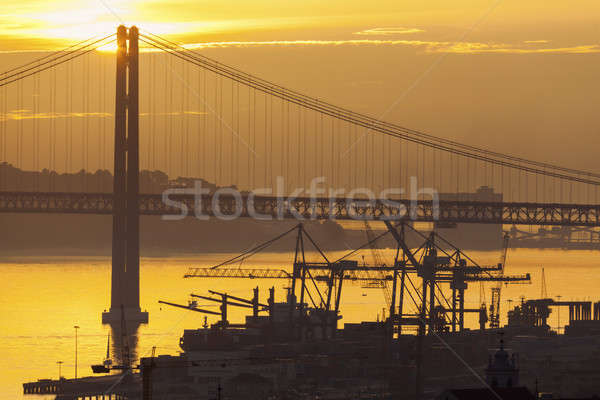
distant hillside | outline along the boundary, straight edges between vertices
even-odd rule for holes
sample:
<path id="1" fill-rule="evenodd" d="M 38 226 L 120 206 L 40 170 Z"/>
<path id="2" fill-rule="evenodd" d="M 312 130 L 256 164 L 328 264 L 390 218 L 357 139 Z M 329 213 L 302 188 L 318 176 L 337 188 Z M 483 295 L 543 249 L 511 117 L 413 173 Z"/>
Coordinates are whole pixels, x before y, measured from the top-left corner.
<path id="1" fill-rule="evenodd" d="M 110 255 L 111 249 L 112 220 L 111 216 L 58 214 L 0 214 L 3 228 L 0 232 L 0 255 L 6 256 L 24 254 L 73 255 Z M 181 253 L 212 252 L 236 252 L 274 237 L 297 223 L 293 221 L 260 221 L 244 218 L 233 221 L 222 221 L 214 218 L 208 221 L 201 221 L 191 217 L 180 221 L 165 221 L 157 216 L 141 216 L 141 249 L 144 256 L 160 256 Z M 81 171 L 73 174 L 60 174 L 45 170 L 40 172 L 24 171 L 3 162 L 0 166 L 0 190 L 6 191 L 17 190 L 23 191 L 112 192 L 112 174 L 107 170 L 92 172 Z M 364 242 L 364 234 L 359 231 L 347 231 L 334 221 L 304 223 L 306 228 L 319 244 L 329 250 L 347 249 L 347 244 Z M 201 181 L 203 186 L 214 192 L 218 186 L 199 178 L 179 178 L 171 180 L 162 171 L 140 171 L 140 191 L 144 193 L 159 193 L 170 187 L 192 187 L 195 181 Z M 273 244 L 272 251 L 288 251 L 294 248 L 294 237 Z"/>
<path id="2" fill-rule="evenodd" d="M 3 229 L 0 232 L 0 256 L 35 255 L 111 255 L 112 220 L 111 216 L 58 214 L 0 214 Z M 164 256 L 185 253 L 224 252 L 237 252 L 268 240 L 285 231 L 298 222 L 292 220 L 280 221 L 259 221 L 248 218 L 242 218 L 232 221 L 223 221 L 213 218 L 207 221 L 201 221 L 191 217 L 178 221 L 166 221 L 157 216 L 141 216 L 141 250 L 143 256 Z M 105 170 L 67 174 L 44 170 L 40 172 L 24 171 L 3 162 L 0 166 L 0 191 L 15 191 L 112 192 L 112 174 Z M 334 221 L 307 221 L 304 226 L 324 250 L 346 250 L 364 245 L 366 237 L 359 224 L 357 229 L 344 229 L 343 225 Z M 172 180 L 162 171 L 141 171 L 140 176 L 141 193 L 160 193 L 170 187 L 192 187 L 195 181 L 201 181 L 203 186 L 214 192 L 218 186 L 199 178 L 180 177 Z M 480 249 L 497 248 L 500 242 L 481 234 L 483 229 L 474 224 L 460 229 L 444 230 L 444 235 L 463 249 Z M 269 251 L 292 251 L 296 245 L 292 236 L 271 246 Z M 383 247 L 396 247 L 389 235 L 378 243 Z M 417 238 L 412 238 L 411 242 L 417 243 Z"/>

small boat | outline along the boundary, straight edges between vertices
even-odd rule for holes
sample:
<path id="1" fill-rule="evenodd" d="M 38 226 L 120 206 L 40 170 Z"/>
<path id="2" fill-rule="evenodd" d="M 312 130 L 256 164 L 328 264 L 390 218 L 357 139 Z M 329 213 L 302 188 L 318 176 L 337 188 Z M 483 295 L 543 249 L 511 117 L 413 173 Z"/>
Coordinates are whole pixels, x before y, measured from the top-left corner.
<path id="1" fill-rule="evenodd" d="M 110 348 L 110 332 L 108 335 L 107 346 L 107 350 L 105 359 L 102 364 L 98 364 L 94 365 L 91 366 L 93 373 L 109 373 L 112 365 L 112 361 L 110 358 L 109 352 Z"/>

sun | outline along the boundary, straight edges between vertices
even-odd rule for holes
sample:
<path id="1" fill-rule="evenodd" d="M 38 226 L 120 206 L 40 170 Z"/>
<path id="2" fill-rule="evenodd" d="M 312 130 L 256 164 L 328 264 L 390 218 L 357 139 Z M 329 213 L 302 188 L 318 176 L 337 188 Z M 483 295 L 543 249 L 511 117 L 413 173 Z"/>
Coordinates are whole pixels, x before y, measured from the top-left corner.
<path id="1" fill-rule="evenodd" d="M 51 11 L 43 3 L 32 3 L 18 11 L 11 10 L 10 15 L 15 24 L 0 27 L 0 36 L 35 39 L 49 42 L 55 45 L 64 43 L 65 47 L 77 42 L 93 38 L 101 38 L 116 32 L 117 27 L 122 24 L 129 26 L 135 25 L 157 34 L 166 35 L 179 32 L 189 28 L 176 23 L 166 23 L 142 20 L 140 13 L 136 11 L 136 2 L 110 1 L 110 2 L 94 0 L 84 1 L 60 0 L 54 3 Z M 115 46 L 110 44 L 100 48 L 101 52 L 114 50 Z M 0 5 L 0 14 L 4 8 Z"/>

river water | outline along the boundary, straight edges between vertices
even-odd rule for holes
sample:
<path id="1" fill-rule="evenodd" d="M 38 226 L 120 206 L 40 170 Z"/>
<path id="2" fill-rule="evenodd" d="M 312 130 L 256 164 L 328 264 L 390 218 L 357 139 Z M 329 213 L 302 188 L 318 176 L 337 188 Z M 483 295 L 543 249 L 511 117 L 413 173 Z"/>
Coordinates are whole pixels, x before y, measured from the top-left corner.
<path id="1" fill-rule="evenodd" d="M 61 360 L 62 376 L 72 378 L 75 373 L 75 325 L 79 326 L 78 335 L 78 376 L 91 376 L 90 365 L 102 362 L 106 352 L 106 343 L 110 328 L 101 324 L 101 312 L 110 305 L 110 258 L 73 259 L 53 258 L 21 258 L 17 260 L 3 260 L 0 264 L 3 286 L 0 292 L 0 399 L 14 399 L 35 397 L 22 395 L 22 383 L 43 378 L 57 378 Z M 211 266 L 227 258 L 229 254 L 210 254 L 168 259 L 142 258 L 141 275 L 141 304 L 150 314 L 150 323 L 137 328 L 137 343 L 133 343 L 136 358 L 150 355 L 152 347 L 156 347 L 157 354 L 177 354 L 179 338 L 184 329 L 197 328 L 203 324 L 203 315 L 158 304 L 159 299 L 185 304 L 192 292 L 204 294 L 210 289 L 248 298 L 252 295 L 251 288 L 259 285 L 261 300 L 266 301 L 268 287 L 276 286 L 276 301 L 284 301 L 286 280 L 198 279 L 183 279 L 184 272 L 191 266 Z M 518 249 L 509 251 L 506 274 L 532 273 L 532 284 L 505 285 L 502 294 L 502 319 L 506 321 L 507 300 L 520 301 L 521 296 L 537 299 L 542 294 L 541 278 L 544 267 L 548 296 L 560 296 L 565 300 L 600 300 L 598 289 L 600 282 L 600 252 L 585 251 L 535 250 Z M 341 310 L 344 317 L 341 323 L 377 319 L 385 305 L 382 289 L 368 289 L 349 284 L 344 287 Z M 264 267 L 290 269 L 293 254 L 263 254 L 245 262 L 242 267 Z M 469 252 L 470 256 L 480 264 L 496 264 L 499 259 L 499 252 Z M 479 307 L 480 285 L 472 282 L 466 296 L 466 308 Z M 246 309 L 230 308 L 229 315 L 230 322 L 242 322 Z M 477 327 L 477 315 L 467 316 L 467 326 Z M 558 326 L 558 312 L 550 316 L 550 324 L 554 327 Z M 489 303 L 491 285 L 484 286 L 484 293 Z M 561 325 L 566 323 L 568 312 L 563 309 Z M 309 254 L 307 261 L 318 261 L 316 254 Z M 393 252 L 387 250 L 384 255 L 391 261 Z M 218 317 L 210 316 L 208 322 L 214 322 Z M 369 260 L 369 252 L 364 255 Z"/>

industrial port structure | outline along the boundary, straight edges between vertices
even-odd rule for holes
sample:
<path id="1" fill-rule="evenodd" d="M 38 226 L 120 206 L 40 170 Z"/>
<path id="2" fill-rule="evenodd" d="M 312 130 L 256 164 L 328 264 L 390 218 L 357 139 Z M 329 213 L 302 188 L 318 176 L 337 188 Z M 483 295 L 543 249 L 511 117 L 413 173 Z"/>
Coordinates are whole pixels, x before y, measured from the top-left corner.
<path id="1" fill-rule="evenodd" d="M 221 312 L 217 313 L 194 306 L 165 302 L 191 311 L 221 316 L 219 323 L 188 335 L 205 340 L 203 350 L 222 342 L 228 348 L 241 350 L 233 338 L 257 340 L 235 360 L 243 364 L 241 371 L 284 370 L 281 354 L 298 355 L 295 345 L 310 356 L 339 357 L 355 350 L 365 359 L 375 348 L 381 357 L 364 363 L 370 367 L 385 359 L 384 369 L 398 379 L 402 367 L 414 368 L 415 396 L 421 399 L 424 388 L 424 363 L 429 374 L 434 374 L 433 338 L 442 335 L 487 346 L 489 341 L 483 333 L 487 319 L 487 308 L 466 309 L 463 296 L 470 282 L 528 282 L 529 276 L 505 276 L 502 265 L 480 266 L 436 232 L 421 236 L 422 244 L 415 249 L 406 244 L 407 219 L 440 223 L 514 224 L 599 227 L 600 223 L 600 206 L 594 202 L 531 201 L 526 190 L 523 198 L 510 201 L 431 200 L 400 198 L 391 206 L 389 199 L 351 200 L 347 198 L 255 196 L 245 192 L 240 201 L 236 196 L 175 194 L 171 199 L 180 203 L 180 209 L 167 203 L 161 195 L 139 193 L 139 114 L 138 41 L 141 37 L 147 44 L 226 79 L 282 101 L 299 109 L 384 136 L 454 156 L 456 180 L 461 176 L 459 162 L 463 160 L 467 171 L 473 167 L 468 162 L 480 163 L 491 169 L 490 188 L 499 182 L 493 168 L 500 169 L 503 187 L 505 170 L 518 173 L 518 178 L 543 176 L 563 184 L 597 188 L 600 184 L 599 175 L 533 161 L 476 148 L 373 119 L 281 87 L 198 55 L 152 34 L 139 35 L 137 28 L 120 26 L 116 35 L 117 55 L 114 164 L 114 185 L 112 194 L 84 192 L 13 191 L 0 193 L 0 212 L 21 213 L 47 212 L 113 215 L 111 307 L 103 316 L 103 322 L 129 321 L 146 322 L 149 316 L 139 306 L 139 214 L 172 215 L 184 208 L 198 215 L 214 215 L 214 203 L 227 216 L 250 216 L 252 210 L 267 216 L 286 218 L 380 219 L 398 246 L 393 265 L 362 265 L 348 257 L 331 261 L 300 225 L 284 234 L 296 231 L 295 259 L 290 273 L 279 270 L 229 270 L 225 268 L 192 269 L 185 277 L 214 278 L 218 277 L 275 278 L 290 279 L 291 287 L 285 303 L 276 304 L 272 295 L 267 303 L 260 303 L 257 292 L 252 299 L 236 298 L 225 293 L 213 292 L 218 297 L 198 296 L 221 304 Z M 381 347 L 374 343 L 369 324 L 337 331 L 343 285 L 349 282 L 370 282 L 390 291 L 389 317 L 375 327 L 376 335 L 383 337 Z M 196 358 L 194 348 L 177 357 L 159 357 L 141 361 L 142 370 L 153 375 L 143 375 L 145 396 L 152 395 L 150 377 L 159 378 L 160 368 L 173 370 L 204 385 L 208 378 L 201 374 L 222 360 Z M 552 302 L 524 303 L 514 312 L 512 321 L 533 321 L 533 327 L 544 328 L 546 307 L 566 305 Z M 281 326 L 282 349 L 260 342 L 256 334 L 235 330 L 245 328 L 273 328 L 276 319 Z M 1 79 L 3 86 L 58 65 L 58 59 L 50 58 L 43 67 L 36 65 Z M 252 308 L 254 314 L 242 327 L 227 320 L 227 306 Z M 586 304 L 568 303 L 573 309 L 573 320 L 596 321 L 599 315 Z M 464 315 L 471 312 L 480 314 L 480 332 L 468 331 L 464 325 Z M 304 258 L 307 241 L 323 257 L 322 262 L 310 263 Z M 61 383 L 46 382 L 42 385 L 25 385 L 33 391 L 57 391 Z M 415 348 L 414 357 L 403 364 L 388 368 L 400 354 L 412 354 L 408 348 Z M 71 50 L 74 59 L 106 43 L 102 42 L 90 50 L 89 45 Z M 355 376 L 365 373 L 361 368 L 333 369 Z M 413 301 L 418 313 L 407 313 L 403 307 L 408 298 Z M 417 335 L 405 335 L 404 327 L 417 327 Z M 496 323 L 499 306 L 494 306 L 492 322 Z M 252 363 L 256 354 L 263 352 L 259 363 Z M 271 312 L 264 321 L 258 313 L 263 311 Z M 313 363 L 298 363 L 308 371 Z M 262 245 L 249 252 L 253 254 L 262 249 Z M 532 314 L 534 319 L 516 316 Z M 312 346 L 314 342 L 325 342 L 322 346 Z M 426 178 L 436 180 L 432 171 Z M 319 378 L 306 372 L 309 379 Z M 415 282 L 418 278 L 421 282 L 419 290 Z"/>

